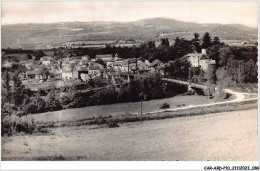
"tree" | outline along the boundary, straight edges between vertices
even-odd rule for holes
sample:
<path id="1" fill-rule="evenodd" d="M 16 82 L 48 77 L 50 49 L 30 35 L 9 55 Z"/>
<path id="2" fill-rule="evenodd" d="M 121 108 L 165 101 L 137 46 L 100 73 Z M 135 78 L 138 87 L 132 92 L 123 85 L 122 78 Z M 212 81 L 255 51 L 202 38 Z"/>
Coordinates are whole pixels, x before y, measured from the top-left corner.
<path id="1" fill-rule="evenodd" d="M 180 58 L 189 53 L 192 53 L 193 52 L 193 48 L 191 48 L 195 45 L 192 44 L 192 41 L 187 40 L 183 38 L 182 39 L 176 38 L 175 43 L 173 47 L 175 51 L 174 50 L 175 54 L 175 57 L 173 58 Z"/>
<path id="2" fill-rule="evenodd" d="M 155 43 L 154 41 L 149 41 L 147 44 L 149 49 L 156 48 Z"/>
<path id="3" fill-rule="evenodd" d="M 220 68 L 219 67 L 220 55 L 220 49 L 224 47 L 224 46 L 220 44 L 216 44 L 208 48 L 207 53 L 210 59 L 212 59 L 216 61 L 216 69 Z"/>
<path id="4" fill-rule="evenodd" d="M 46 106 L 46 110 L 51 111 L 60 110 L 61 108 L 61 106 L 59 102 L 59 94 L 56 92 L 54 84 L 53 86 L 52 84 L 51 89 L 47 95 L 45 99 Z"/>
<path id="5" fill-rule="evenodd" d="M 202 48 L 207 48 L 211 46 L 211 38 L 209 33 L 207 32 L 206 32 L 203 37 L 202 40 L 202 46 L 201 44 Z"/>
<path id="6" fill-rule="evenodd" d="M 244 62 L 243 60 L 239 60 L 229 59 L 227 65 L 227 70 L 232 79 L 235 83 L 243 83 L 245 78 L 245 69 Z"/>
<path id="7" fill-rule="evenodd" d="M 12 103 L 18 106 L 20 106 L 22 103 L 25 96 L 25 91 L 24 86 L 23 86 L 21 81 L 18 76 L 14 77 L 13 78 L 13 90 L 11 91 L 12 95 L 12 100 L 11 98 Z"/>
<path id="8" fill-rule="evenodd" d="M 45 102 L 40 95 L 40 91 L 39 90 L 36 94 L 36 96 L 32 98 L 32 102 L 36 105 L 37 109 L 37 111 L 38 113 L 46 111 L 45 110 Z"/>
<path id="9" fill-rule="evenodd" d="M 194 33 L 194 39 L 191 40 L 194 47 L 194 50 L 196 50 L 196 52 L 201 52 L 201 48 L 200 43 L 199 34 L 198 33 Z"/>
<path id="10" fill-rule="evenodd" d="M 63 108 L 67 108 L 74 107 L 77 105 L 76 102 L 75 98 L 77 97 L 78 93 L 78 92 L 75 85 L 70 85 L 72 86 L 68 86 L 67 89 L 67 90 L 64 96 L 62 96 L 61 101 L 60 99 L 62 106 L 63 104 Z"/>
<path id="11" fill-rule="evenodd" d="M 190 67 L 190 62 L 188 60 L 184 59 L 179 59 L 175 61 L 165 68 L 165 72 L 171 77 L 175 79 L 188 80 L 189 78 L 189 72 L 191 65 Z"/>
<path id="12" fill-rule="evenodd" d="M 220 68 L 216 71 L 217 83 L 217 91 L 215 96 L 216 100 L 224 100 L 222 99 L 226 98 L 227 94 L 224 89 L 227 88 L 231 81 L 231 79 L 229 75 L 227 70 L 223 67 L 224 68 Z"/>
<path id="13" fill-rule="evenodd" d="M 165 48 L 165 47 L 169 47 L 169 42 L 168 38 L 163 38 L 161 39 L 161 43 L 160 47 Z"/>
<path id="14" fill-rule="evenodd" d="M 253 60 L 254 59 L 251 59 L 245 63 L 245 82 L 248 83 L 248 82 L 252 83 L 257 82 L 257 71 L 255 69 L 256 67 L 254 66 L 256 66 Z"/>
<path id="15" fill-rule="evenodd" d="M 194 33 L 194 41 L 199 41 L 199 33 Z"/>
<path id="16" fill-rule="evenodd" d="M 35 52 L 35 56 L 38 61 L 41 57 L 46 56 L 46 55 L 42 50 L 38 50 Z"/>
<path id="17" fill-rule="evenodd" d="M 14 104 L 7 102 L 3 103 L 1 105 L 1 110 L 2 114 L 1 112 L 2 117 L 8 115 L 15 114 L 17 110 L 17 106 L 14 105 Z"/>
<path id="18" fill-rule="evenodd" d="M 219 55 L 217 61 L 218 59 L 218 67 L 222 67 L 227 66 L 229 60 L 230 61 L 232 59 L 236 58 L 235 57 L 233 53 L 230 49 L 229 47 L 222 47 L 224 48 L 220 48 L 219 51 Z"/>
<path id="19" fill-rule="evenodd" d="M 27 60 L 29 59 L 33 59 L 32 58 L 31 54 L 27 54 Z"/>
<path id="20" fill-rule="evenodd" d="M 216 78 L 215 71 L 215 67 L 211 65 L 209 65 L 208 69 L 205 71 L 204 76 L 205 77 L 207 81 L 206 80 L 206 85 L 208 89 L 208 95 L 212 94 L 215 88 Z"/>
<path id="21" fill-rule="evenodd" d="M 2 76 L 2 86 L 1 90 L 2 102 L 10 102 L 10 87 L 9 83 L 10 81 L 10 77 L 8 71 L 5 71 Z"/>
<path id="22" fill-rule="evenodd" d="M 175 41 L 174 46 L 179 46 L 180 42 L 180 41 L 179 37 L 176 37 Z"/>
<path id="23" fill-rule="evenodd" d="M 245 79 L 245 62 L 243 60 L 239 60 L 238 62 L 237 75 L 237 83 L 243 83 Z"/>
<path id="24" fill-rule="evenodd" d="M 220 41 L 219 37 L 214 37 L 213 44 L 213 45 L 216 44 L 220 44 Z"/>

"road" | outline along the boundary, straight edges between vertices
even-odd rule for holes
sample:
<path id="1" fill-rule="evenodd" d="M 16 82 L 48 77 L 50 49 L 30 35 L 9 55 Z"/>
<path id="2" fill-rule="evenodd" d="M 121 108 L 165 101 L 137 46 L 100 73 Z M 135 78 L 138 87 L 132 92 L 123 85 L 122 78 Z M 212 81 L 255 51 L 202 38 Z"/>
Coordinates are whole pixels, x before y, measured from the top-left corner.
<path id="1" fill-rule="evenodd" d="M 227 101 L 224 101 L 212 103 L 197 105 L 192 105 L 178 108 L 164 109 L 150 112 L 142 113 L 145 114 L 161 113 L 166 112 L 177 111 L 194 108 L 205 107 L 217 105 L 222 104 L 229 104 L 246 101 L 251 101 L 258 100 L 257 95 L 256 93 L 243 93 L 235 91 L 231 89 L 224 89 L 225 92 L 231 94 L 235 96 L 235 98 L 231 100 Z M 190 83 L 186 81 L 182 81 L 173 79 L 163 78 L 164 82 L 165 81 L 173 82 L 185 85 L 189 85 Z M 191 83 L 194 87 L 200 88 L 204 88 L 207 86 Z M 254 96 L 247 99 L 246 98 L 247 95 Z"/>

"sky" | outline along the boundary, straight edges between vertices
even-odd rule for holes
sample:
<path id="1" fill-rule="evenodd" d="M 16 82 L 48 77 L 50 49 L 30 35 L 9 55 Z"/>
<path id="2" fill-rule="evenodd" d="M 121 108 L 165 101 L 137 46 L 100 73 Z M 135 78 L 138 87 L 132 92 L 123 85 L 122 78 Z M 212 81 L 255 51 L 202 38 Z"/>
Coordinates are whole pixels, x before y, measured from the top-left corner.
<path id="1" fill-rule="evenodd" d="M 44 23 L 65 22 L 82 21 L 80 22 L 99 21 L 118 21 L 123 22 L 140 20 L 140 19 L 161 17 L 174 19 L 182 21 L 201 23 L 210 23 L 233 24 L 242 24 L 251 27 L 257 28 L 258 25 L 257 20 L 257 2 L 2 2 L 2 25 L 24 23 Z"/>

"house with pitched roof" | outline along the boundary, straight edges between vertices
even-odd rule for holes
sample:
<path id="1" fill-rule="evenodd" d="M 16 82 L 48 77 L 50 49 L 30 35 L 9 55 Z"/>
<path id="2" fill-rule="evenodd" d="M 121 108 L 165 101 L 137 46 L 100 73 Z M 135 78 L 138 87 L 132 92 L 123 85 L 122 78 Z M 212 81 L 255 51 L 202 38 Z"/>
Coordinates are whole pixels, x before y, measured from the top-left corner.
<path id="1" fill-rule="evenodd" d="M 208 69 L 209 65 L 215 65 L 215 60 L 210 59 L 208 56 L 207 56 L 205 48 L 204 50 L 203 48 L 201 53 L 193 52 L 195 53 L 190 53 L 184 56 L 184 58 L 188 58 L 187 59 L 190 63 L 192 68 L 193 67 L 201 67 L 201 69 L 205 71 L 206 70 Z"/>
<path id="2" fill-rule="evenodd" d="M 68 80 L 72 79 L 73 75 L 73 73 L 72 69 L 70 65 L 65 65 L 62 69 L 62 77 L 64 80 Z"/>
<path id="3" fill-rule="evenodd" d="M 26 79 L 30 80 L 37 79 L 42 79 L 43 77 L 43 75 L 42 75 L 40 70 L 28 70 L 30 71 L 26 71 L 25 76 L 26 74 Z"/>
<path id="4" fill-rule="evenodd" d="M 40 59 L 42 63 L 42 65 L 51 65 L 51 63 L 53 60 L 53 58 L 48 56 L 45 56 L 41 58 Z"/>
<path id="5" fill-rule="evenodd" d="M 100 55 L 96 55 L 96 60 L 99 59 L 103 60 L 104 62 L 111 61 L 109 60 L 113 59 L 113 55 L 111 54 L 102 54 Z"/>

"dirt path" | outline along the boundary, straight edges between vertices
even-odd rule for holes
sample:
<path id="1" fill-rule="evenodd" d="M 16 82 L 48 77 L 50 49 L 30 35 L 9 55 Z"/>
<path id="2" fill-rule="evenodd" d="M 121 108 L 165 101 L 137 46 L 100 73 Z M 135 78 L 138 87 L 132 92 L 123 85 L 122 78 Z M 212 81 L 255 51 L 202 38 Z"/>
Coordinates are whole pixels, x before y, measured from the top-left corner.
<path id="1" fill-rule="evenodd" d="M 34 135 L 16 136 L 6 139 L 2 143 L 2 159 L 7 160 L 32 160 L 47 159 L 52 160 L 56 159 L 79 160 L 192 160 L 227 160 L 244 161 L 257 160 L 257 151 L 258 151 L 257 138 L 258 122 L 257 109 L 250 110 L 230 112 L 178 118 L 163 120 L 146 121 L 144 124 L 140 122 L 121 125 L 119 128 L 110 128 L 90 129 L 90 126 L 80 127 L 66 127 L 53 130 L 54 135 Z"/>
<path id="2" fill-rule="evenodd" d="M 226 92 L 231 94 L 234 95 L 235 95 L 235 99 L 233 99 L 229 101 L 225 101 L 212 103 L 196 105 L 190 105 L 186 107 L 184 107 L 168 109 L 159 110 L 150 112 L 142 113 L 145 114 L 161 113 L 163 112 L 179 111 L 181 110 L 195 108 L 211 106 L 222 104 L 226 104 L 245 101 L 257 100 L 257 94 L 251 93 L 243 93 L 234 91 L 230 89 L 225 89 Z M 246 97 L 247 95 L 256 96 L 256 97 L 246 99 Z"/>

